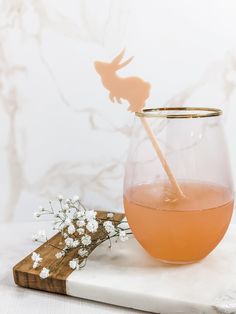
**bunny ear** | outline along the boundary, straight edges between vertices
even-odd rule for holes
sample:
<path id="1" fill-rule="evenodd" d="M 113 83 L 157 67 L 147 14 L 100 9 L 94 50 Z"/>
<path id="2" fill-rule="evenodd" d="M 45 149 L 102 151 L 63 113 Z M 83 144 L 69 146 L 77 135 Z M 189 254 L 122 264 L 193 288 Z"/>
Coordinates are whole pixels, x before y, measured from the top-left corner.
<path id="1" fill-rule="evenodd" d="M 133 58 L 133 56 L 131 57 L 121 64 L 117 65 L 117 70 L 122 68 L 131 62 Z"/>
<path id="2" fill-rule="evenodd" d="M 119 63 L 122 59 L 125 52 L 125 48 L 117 55 L 119 56 L 117 56 L 113 59 L 111 63 L 115 65 L 118 65 Z"/>

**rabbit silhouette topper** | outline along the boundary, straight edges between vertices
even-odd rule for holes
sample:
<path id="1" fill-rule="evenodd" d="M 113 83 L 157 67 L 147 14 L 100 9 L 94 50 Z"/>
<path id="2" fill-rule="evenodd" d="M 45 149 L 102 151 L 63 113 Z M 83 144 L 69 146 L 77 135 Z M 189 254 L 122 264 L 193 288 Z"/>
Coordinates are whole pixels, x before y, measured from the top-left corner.
<path id="1" fill-rule="evenodd" d="M 102 62 L 97 60 L 94 65 L 97 72 L 100 76 L 103 84 L 106 89 L 110 92 L 109 97 L 113 103 L 115 100 L 119 103 L 121 103 L 121 99 L 125 99 L 129 102 L 129 106 L 128 110 L 132 112 L 140 112 L 145 105 L 145 101 L 149 96 L 151 85 L 147 82 L 138 77 L 128 77 L 124 78 L 117 75 L 116 72 L 130 63 L 133 57 L 129 58 L 124 63 L 120 63 L 123 57 L 125 50 L 123 50 L 109 63 Z M 160 148 L 157 140 L 148 122 L 145 117 L 140 117 L 140 119 L 146 132 L 167 175 L 172 185 L 174 190 L 181 198 L 185 197 L 176 179 L 169 166 Z"/>
<path id="2" fill-rule="evenodd" d="M 127 100 L 129 104 L 128 110 L 132 112 L 140 112 L 145 105 L 145 102 L 149 95 L 151 84 L 145 81 L 138 77 L 122 77 L 118 76 L 116 72 L 127 65 L 132 61 L 133 57 L 128 59 L 122 63 L 120 63 L 124 55 L 125 49 L 124 49 L 109 63 L 99 61 L 95 61 L 94 65 L 97 73 L 100 75 L 103 84 L 106 89 L 110 92 L 109 97 L 112 102 L 116 101 L 122 104 L 121 99 Z"/>

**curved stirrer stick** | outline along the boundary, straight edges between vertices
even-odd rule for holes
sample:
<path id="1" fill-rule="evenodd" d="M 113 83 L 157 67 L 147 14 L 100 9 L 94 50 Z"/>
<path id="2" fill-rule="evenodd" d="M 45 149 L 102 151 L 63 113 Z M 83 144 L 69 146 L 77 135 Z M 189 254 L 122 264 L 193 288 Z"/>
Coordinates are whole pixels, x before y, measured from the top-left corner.
<path id="1" fill-rule="evenodd" d="M 140 112 L 144 106 L 146 100 L 149 96 L 151 85 L 140 78 L 136 77 L 126 77 L 128 78 L 119 77 L 116 73 L 116 71 L 122 68 L 132 61 L 133 57 L 129 58 L 124 63 L 120 63 L 123 57 L 125 50 L 123 50 L 109 63 L 102 62 L 97 60 L 94 65 L 97 72 L 100 76 L 103 84 L 106 89 L 110 92 L 109 97 L 113 103 L 115 100 L 119 103 L 121 103 L 121 99 L 127 100 L 129 104 L 128 110 L 132 112 Z M 157 140 L 148 122 L 144 117 L 139 117 L 161 163 L 164 170 L 165 171 L 172 186 L 177 195 L 184 198 L 184 195 L 160 148 Z"/>

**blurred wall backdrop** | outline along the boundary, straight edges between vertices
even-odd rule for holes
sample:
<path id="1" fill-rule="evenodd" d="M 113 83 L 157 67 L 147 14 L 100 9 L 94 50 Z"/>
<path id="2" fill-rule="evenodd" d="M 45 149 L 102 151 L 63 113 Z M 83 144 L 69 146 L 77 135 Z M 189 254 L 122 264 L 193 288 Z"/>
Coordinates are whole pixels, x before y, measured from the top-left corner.
<path id="1" fill-rule="evenodd" d="M 224 119 L 229 143 L 234 176 L 236 180 L 236 103 L 236 2 L 232 0 L 202 0 L 196 1 L 180 0 L 0 0 L 0 178 L 0 221 L 23 220 L 31 220 L 33 211 L 40 204 L 60 193 L 70 196 L 76 193 L 81 195 L 87 205 L 99 208 L 122 209 L 122 194 L 123 166 L 126 158 L 133 116 L 126 111 L 127 105 L 111 104 L 93 66 L 93 61 L 97 59 L 109 60 L 126 46 L 126 57 L 134 55 L 134 59 L 128 67 L 122 70 L 122 75 L 137 75 L 152 83 L 152 92 L 147 105 L 152 106 L 175 105 L 195 105 L 221 107 L 225 112 Z"/>

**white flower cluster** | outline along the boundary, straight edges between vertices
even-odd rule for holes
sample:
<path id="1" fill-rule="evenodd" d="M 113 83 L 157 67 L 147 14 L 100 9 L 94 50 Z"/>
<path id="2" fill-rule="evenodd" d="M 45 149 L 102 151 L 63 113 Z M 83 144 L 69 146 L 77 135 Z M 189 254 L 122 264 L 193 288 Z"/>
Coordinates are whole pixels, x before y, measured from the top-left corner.
<path id="1" fill-rule="evenodd" d="M 33 252 L 31 256 L 32 262 L 33 260 L 33 266 L 31 266 L 35 269 L 39 266 L 42 261 L 42 258 L 39 253 Z M 50 270 L 48 268 L 44 267 L 43 267 L 39 275 L 41 279 L 44 279 L 48 277 L 49 275 Z"/>
<path id="2" fill-rule="evenodd" d="M 115 221 L 115 215 L 112 213 L 107 213 L 105 218 L 99 218 L 96 211 L 86 209 L 77 195 L 70 199 L 64 199 L 63 195 L 58 195 L 59 207 L 57 210 L 54 209 L 51 201 L 49 201 L 50 209 L 45 209 L 44 207 L 40 206 L 34 216 L 38 218 L 46 214 L 53 215 L 54 219 L 53 224 L 53 229 L 58 231 L 61 233 L 64 240 L 64 247 L 58 247 L 58 251 L 55 255 L 56 259 L 62 260 L 70 250 L 78 249 L 76 257 L 69 261 L 69 267 L 74 270 L 81 269 L 86 263 L 87 258 L 98 245 L 107 240 L 109 240 L 111 246 L 111 238 L 115 238 L 124 241 L 128 240 L 128 234 L 131 234 L 130 230 L 128 226 L 124 227 L 119 221 Z M 34 252 L 32 255 L 33 268 L 37 268 L 43 262 L 40 254 Z M 45 232 L 41 230 L 37 234 L 33 235 L 33 240 L 36 241 L 45 242 L 47 239 Z M 40 277 L 43 279 L 47 278 L 52 270 L 46 267 L 43 267 L 40 273 Z"/>
<path id="3" fill-rule="evenodd" d="M 39 256 L 41 255 L 35 252 L 33 252 L 31 258 L 33 262 L 33 266 L 31 266 L 35 269 L 39 266 L 42 260 L 41 256 Z"/>
<path id="4" fill-rule="evenodd" d="M 32 240 L 36 242 L 38 241 L 41 242 L 45 242 L 47 241 L 47 237 L 45 231 L 46 230 L 40 230 L 32 236 Z"/>
<path id="5" fill-rule="evenodd" d="M 39 275 L 41 279 L 45 279 L 50 276 L 49 275 L 50 270 L 48 268 L 44 267 L 43 268 L 40 273 Z"/>

